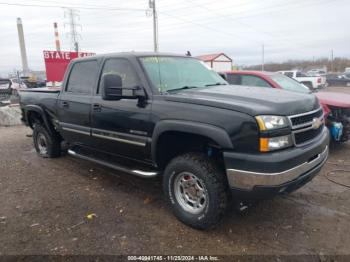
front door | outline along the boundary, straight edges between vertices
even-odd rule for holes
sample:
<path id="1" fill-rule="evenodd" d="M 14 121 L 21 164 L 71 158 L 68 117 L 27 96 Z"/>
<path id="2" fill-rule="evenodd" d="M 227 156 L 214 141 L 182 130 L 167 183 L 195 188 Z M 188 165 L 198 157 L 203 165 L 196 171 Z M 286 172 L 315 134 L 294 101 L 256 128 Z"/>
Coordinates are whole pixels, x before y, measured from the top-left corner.
<path id="1" fill-rule="evenodd" d="M 112 101 L 103 100 L 101 96 L 98 88 L 92 102 L 92 136 L 96 147 L 103 151 L 137 160 L 142 160 L 148 157 L 150 149 L 151 135 L 149 131 L 150 104 L 146 102 L 142 102 L 138 99 L 124 99 Z M 122 79 L 123 87 L 133 87 L 138 86 L 142 87 L 140 80 L 133 66 L 128 59 L 120 58 L 111 58 L 106 60 L 103 66 L 100 79 L 107 73 L 118 74 Z"/>

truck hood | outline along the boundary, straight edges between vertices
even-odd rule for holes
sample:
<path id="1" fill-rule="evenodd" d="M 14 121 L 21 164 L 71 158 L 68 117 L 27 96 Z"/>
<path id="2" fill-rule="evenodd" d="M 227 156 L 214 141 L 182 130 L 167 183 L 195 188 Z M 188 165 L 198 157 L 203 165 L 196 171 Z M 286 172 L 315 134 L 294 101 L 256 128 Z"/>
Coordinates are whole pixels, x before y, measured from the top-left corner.
<path id="1" fill-rule="evenodd" d="M 317 98 L 312 94 L 305 94 L 270 88 L 253 87 L 229 85 L 222 85 L 203 88 L 198 88 L 186 90 L 182 90 L 176 93 L 164 96 L 166 100 L 170 101 L 195 104 L 227 109 L 237 111 L 248 114 L 252 116 L 267 114 L 272 115 L 292 115 L 311 111 L 320 107 Z"/>
<path id="2" fill-rule="evenodd" d="M 331 92 L 317 92 L 319 93 L 315 93 L 315 94 L 319 100 L 322 105 L 339 107 L 344 108 L 350 108 L 350 95 L 345 93 Z"/>

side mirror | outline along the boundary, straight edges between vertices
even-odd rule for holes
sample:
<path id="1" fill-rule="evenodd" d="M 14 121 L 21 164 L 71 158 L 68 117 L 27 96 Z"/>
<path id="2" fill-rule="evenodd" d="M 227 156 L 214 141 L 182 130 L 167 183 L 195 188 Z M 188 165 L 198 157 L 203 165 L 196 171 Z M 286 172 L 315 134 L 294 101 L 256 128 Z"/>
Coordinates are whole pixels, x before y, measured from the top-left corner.
<path id="1" fill-rule="evenodd" d="M 101 80 L 101 89 L 102 99 L 107 100 L 119 100 L 124 98 L 127 99 L 137 99 L 145 96 L 145 94 L 142 88 L 138 86 L 130 87 L 124 87 L 120 76 L 116 74 L 104 74 Z"/>

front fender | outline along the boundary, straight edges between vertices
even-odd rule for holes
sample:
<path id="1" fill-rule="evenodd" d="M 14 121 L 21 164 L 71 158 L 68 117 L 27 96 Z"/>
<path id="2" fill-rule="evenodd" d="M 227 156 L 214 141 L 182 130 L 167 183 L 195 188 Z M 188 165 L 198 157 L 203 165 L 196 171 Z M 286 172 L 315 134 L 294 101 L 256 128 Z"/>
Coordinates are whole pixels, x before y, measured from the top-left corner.
<path id="1" fill-rule="evenodd" d="M 220 147 L 227 149 L 232 149 L 233 145 L 231 140 L 227 132 L 223 129 L 219 127 L 202 123 L 194 122 L 190 121 L 176 120 L 164 120 L 157 123 L 154 130 L 152 137 L 152 141 L 151 152 L 153 161 L 156 163 L 156 156 L 158 140 L 161 135 L 165 132 L 170 131 L 177 131 L 185 133 L 200 135 L 211 139 L 217 143 Z"/>

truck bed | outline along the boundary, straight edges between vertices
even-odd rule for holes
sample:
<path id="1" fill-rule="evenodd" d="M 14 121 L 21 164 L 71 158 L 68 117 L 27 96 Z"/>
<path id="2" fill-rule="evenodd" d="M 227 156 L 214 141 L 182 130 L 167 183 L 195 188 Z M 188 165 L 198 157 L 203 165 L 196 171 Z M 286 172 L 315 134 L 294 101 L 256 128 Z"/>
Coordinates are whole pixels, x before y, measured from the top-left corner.
<path id="1" fill-rule="evenodd" d="M 60 93 L 60 88 L 34 88 L 30 89 L 23 89 L 19 90 L 20 103 L 22 108 L 25 108 L 26 105 L 37 105 L 43 108 L 48 112 L 50 112 L 55 113 L 56 111 L 57 100 Z"/>

